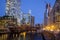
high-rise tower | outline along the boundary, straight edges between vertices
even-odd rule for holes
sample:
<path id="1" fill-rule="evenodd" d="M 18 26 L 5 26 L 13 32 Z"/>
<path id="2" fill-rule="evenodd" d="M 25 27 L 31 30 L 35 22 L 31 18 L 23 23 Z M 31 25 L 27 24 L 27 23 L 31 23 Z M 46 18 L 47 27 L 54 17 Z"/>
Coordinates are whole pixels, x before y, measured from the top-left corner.
<path id="1" fill-rule="evenodd" d="M 6 0 L 6 15 L 11 16 L 15 16 L 15 18 L 17 14 L 18 16 L 20 12 L 20 0 Z"/>
<path id="2" fill-rule="evenodd" d="M 48 17 L 47 12 L 47 5 L 45 10 L 44 17 L 44 26 L 47 26 L 47 20 L 48 19 L 47 15 Z"/>
<path id="3" fill-rule="evenodd" d="M 6 0 L 6 15 L 10 16 L 14 16 L 12 17 L 17 18 L 17 22 L 20 22 L 20 0 Z"/>
<path id="4" fill-rule="evenodd" d="M 46 6 L 47 12 L 48 21 L 48 25 L 52 24 L 51 23 L 51 10 L 52 10 L 49 2 Z"/>
<path id="5" fill-rule="evenodd" d="M 46 26 L 50 24 L 51 20 L 50 17 L 51 19 L 51 7 L 49 3 L 46 4 L 46 9 L 44 15 L 44 26 Z"/>
<path id="6" fill-rule="evenodd" d="M 52 10 L 53 15 L 52 20 L 53 24 L 54 24 L 58 27 L 60 28 L 60 0 L 56 0 L 56 1 Z"/>

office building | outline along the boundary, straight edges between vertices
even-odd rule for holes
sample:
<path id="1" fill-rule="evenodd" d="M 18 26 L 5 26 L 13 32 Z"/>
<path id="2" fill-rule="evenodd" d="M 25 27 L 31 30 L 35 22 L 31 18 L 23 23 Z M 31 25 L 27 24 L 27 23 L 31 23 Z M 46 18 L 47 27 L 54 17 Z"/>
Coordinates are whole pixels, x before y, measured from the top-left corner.
<path id="1" fill-rule="evenodd" d="M 20 24 L 20 0 L 6 0 L 6 13 L 4 13 L 8 16 L 15 16 L 13 17 L 17 19 L 17 23 Z"/>
<path id="2" fill-rule="evenodd" d="M 56 25 L 56 26 L 60 28 L 60 0 L 56 0 L 55 4 L 54 5 L 51 13 L 53 13 L 52 16 L 52 23 Z"/>

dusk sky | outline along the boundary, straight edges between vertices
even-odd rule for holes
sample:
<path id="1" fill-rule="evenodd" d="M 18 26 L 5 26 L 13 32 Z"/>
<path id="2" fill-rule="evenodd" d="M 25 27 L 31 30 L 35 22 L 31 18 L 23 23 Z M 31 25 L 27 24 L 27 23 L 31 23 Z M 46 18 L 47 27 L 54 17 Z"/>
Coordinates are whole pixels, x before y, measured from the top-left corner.
<path id="1" fill-rule="evenodd" d="M 50 3 L 52 7 L 53 7 L 53 6 L 55 2 L 55 0 L 21 0 L 21 8 L 22 12 L 27 13 L 28 13 L 29 10 L 31 10 L 31 15 L 35 16 L 35 23 L 43 23 L 44 18 L 44 14 L 46 3 Z M 0 3 L 0 16 L 6 15 L 5 14 L 5 9 L 6 5 L 5 7 L 6 3 L 6 0 L 1 0 Z"/>

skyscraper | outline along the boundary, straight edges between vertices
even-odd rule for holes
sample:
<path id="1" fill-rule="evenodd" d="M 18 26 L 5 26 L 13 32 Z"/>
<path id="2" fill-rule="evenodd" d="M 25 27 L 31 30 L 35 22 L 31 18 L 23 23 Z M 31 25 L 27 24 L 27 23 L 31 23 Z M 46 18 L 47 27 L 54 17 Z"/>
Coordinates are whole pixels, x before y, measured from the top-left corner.
<path id="1" fill-rule="evenodd" d="M 47 8 L 48 20 L 48 25 L 52 24 L 51 23 L 51 11 L 52 9 L 50 3 L 47 4 Z"/>
<path id="2" fill-rule="evenodd" d="M 35 17 L 33 16 L 31 16 L 31 20 L 30 25 L 33 26 L 34 26 L 35 21 Z"/>
<path id="3" fill-rule="evenodd" d="M 60 28 L 60 0 L 56 0 L 56 1 L 51 12 L 52 14 L 52 18 L 51 16 L 52 20 L 52 23 L 56 25 L 56 26 Z"/>
<path id="4" fill-rule="evenodd" d="M 44 14 L 44 26 L 47 26 L 47 20 L 48 19 L 47 15 L 48 17 L 47 12 L 47 4 L 46 7 Z"/>
<path id="5" fill-rule="evenodd" d="M 51 7 L 49 3 L 46 4 L 46 9 L 44 15 L 44 26 L 50 25 L 51 19 Z"/>
<path id="6" fill-rule="evenodd" d="M 19 24 L 20 20 L 20 0 L 6 0 L 6 15 L 10 16 L 14 16 L 12 17 L 17 18 L 17 21 Z"/>

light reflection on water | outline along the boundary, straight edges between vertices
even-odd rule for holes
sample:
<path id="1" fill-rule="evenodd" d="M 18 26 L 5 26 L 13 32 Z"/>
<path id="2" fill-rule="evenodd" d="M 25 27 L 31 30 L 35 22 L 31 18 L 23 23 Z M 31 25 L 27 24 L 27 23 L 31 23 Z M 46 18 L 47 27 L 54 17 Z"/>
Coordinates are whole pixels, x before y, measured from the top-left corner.
<path id="1" fill-rule="evenodd" d="M 41 35 L 33 34 L 35 35 L 30 34 L 26 34 L 25 39 L 23 35 L 16 36 L 14 37 L 11 35 L 8 36 L 8 34 L 2 34 L 4 35 L 0 35 L 0 40 L 40 40 L 41 39 L 42 40 Z"/>

